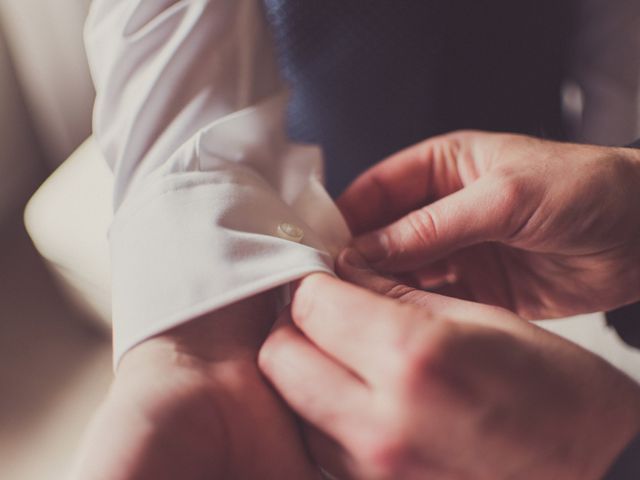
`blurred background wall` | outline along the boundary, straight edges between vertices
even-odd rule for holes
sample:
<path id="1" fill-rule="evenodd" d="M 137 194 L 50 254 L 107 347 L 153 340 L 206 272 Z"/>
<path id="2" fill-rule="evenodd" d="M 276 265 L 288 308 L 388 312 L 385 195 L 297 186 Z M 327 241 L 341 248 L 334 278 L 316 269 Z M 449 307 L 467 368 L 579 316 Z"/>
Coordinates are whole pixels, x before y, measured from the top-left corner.
<path id="1" fill-rule="evenodd" d="M 14 212 L 36 183 L 36 181 L 44 172 L 39 144 L 36 136 L 32 129 L 30 120 L 17 78 L 15 70 L 10 59 L 4 32 L 0 32 L 0 104 L 2 108 L 0 112 L 0 222 L 6 221 L 7 217 Z"/>
<path id="2" fill-rule="evenodd" d="M 0 0 L 0 7 L 0 137 L 0 221 L 6 218 L 33 190 L 34 185 L 45 175 L 64 160 L 89 134 L 92 103 L 94 94 L 82 46 L 82 30 L 90 0 Z"/>
<path id="3" fill-rule="evenodd" d="M 60 163 L 89 135 L 92 103 L 94 95 L 82 44 L 82 28 L 88 10 L 89 0 L 1 0 L 0 5 L 0 23 L 24 99 L 24 103 L 30 113 L 33 128 L 42 144 L 45 162 L 52 167 Z"/>
<path id="4" fill-rule="evenodd" d="M 109 338 L 68 301 L 51 271 L 34 248 L 24 229 L 22 215 L 25 203 L 44 179 L 89 135 L 93 93 L 82 44 L 82 28 L 89 0 L 0 0 L 0 480 L 37 480 L 62 478 L 88 419 L 104 394 L 111 377 Z"/>

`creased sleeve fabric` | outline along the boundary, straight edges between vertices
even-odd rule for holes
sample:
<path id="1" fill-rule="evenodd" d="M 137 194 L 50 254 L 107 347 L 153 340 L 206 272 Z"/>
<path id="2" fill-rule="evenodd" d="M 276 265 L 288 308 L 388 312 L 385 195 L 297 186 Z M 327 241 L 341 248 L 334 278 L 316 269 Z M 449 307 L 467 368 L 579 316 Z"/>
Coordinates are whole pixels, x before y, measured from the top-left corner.
<path id="1" fill-rule="evenodd" d="M 322 156 L 315 146 L 289 144 L 284 131 L 285 93 L 277 71 L 270 38 L 257 0 L 94 0 L 84 36 L 97 95 L 94 117 L 94 135 L 115 176 L 114 206 L 115 216 L 110 232 L 112 267 L 114 362 L 137 343 L 198 316 L 317 271 L 332 272 L 332 256 L 348 241 L 350 232 L 322 185 Z M 283 236 L 281 225 L 293 225 L 303 233 L 302 239 Z"/>

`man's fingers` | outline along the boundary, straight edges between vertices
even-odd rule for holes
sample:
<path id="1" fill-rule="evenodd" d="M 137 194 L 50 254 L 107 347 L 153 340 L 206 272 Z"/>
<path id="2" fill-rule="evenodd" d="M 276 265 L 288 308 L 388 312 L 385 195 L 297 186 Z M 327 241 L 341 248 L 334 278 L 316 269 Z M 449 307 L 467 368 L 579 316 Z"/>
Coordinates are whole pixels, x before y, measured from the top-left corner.
<path id="1" fill-rule="evenodd" d="M 490 325 L 499 328 L 505 328 L 520 320 L 511 313 L 501 308 L 490 305 L 482 304 L 463 299 L 465 292 L 460 290 L 460 285 L 452 284 L 449 288 L 443 287 L 435 292 L 427 292 L 409 287 L 391 278 L 385 277 L 371 269 L 357 251 L 350 249 L 345 249 L 338 258 L 337 266 L 339 275 L 348 281 L 405 303 L 413 304 L 420 307 L 421 320 L 434 319 L 454 319 L 461 322 Z"/>
<path id="2" fill-rule="evenodd" d="M 515 208 L 514 196 L 518 193 L 504 188 L 499 179 L 490 176 L 486 176 L 467 187 L 420 209 L 414 211 L 392 224 L 356 239 L 354 245 L 375 268 L 385 271 L 394 272 L 412 271 L 438 260 L 455 251 L 474 244 L 502 238 L 512 225 L 518 223 L 519 217 L 513 215 Z"/>
<path id="3" fill-rule="evenodd" d="M 292 302 L 292 315 L 294 323 L 301 329 L 306 336 L 325 352 L 369 382 L 374 383 L 393 374 L 395 366 L 393 360 L 397 352 L 397 346 L 402 340 L 416 312 L 397 302 L 325 274 L 315 274 L 304 279 L 297 290 Z"/>
<path id="4" fill-rule="evenodd" d="M 363 418 L 369 401 L 367 387 L 349 371 L 325 355 L 303 336 L 292 323 L 278 325 L 268 338 L 260 351 L 259 364 L 262 371 L 293 410 L 310 423 L 340 442 L 351 434 L 358 424 L 366 423 Z"/>
<path id="5" fill-rule="evenodd" d="M 437 316 L 441 318 L 449 316 L 454 317 L 461 314 L 468 315 L 476 312 L 483 307 L 475 303 L 444 295 L 440 291 L 436 293 L 419 290 L 403 284 L 394 279 L 380 275 L 369 267 L 363 257 L 355 249 L 349 248 L 340 253 L 337 263 L 337 269 L 340 276 L 350 282 L 394 299 L 419 306 L 426 316 Z"/>
<path id="6" fill-rule="evenodd" d="M 354 181 L 338 200 L 338 204 L 355 235 L 378 228 L 435 199 L 448 194 L 462 187 L 456 161 L 463 144 L 460 140 L 465 134 L 454 134 L 434 138 L 408 148 L 392 156 L 369 169 Z"/>
<path id="7" fill-rule="evenodd" d="M 448 195 L 471 183 L 486 172 L 493 152 L 501 141 L 502 135 L 473 131 L 461 131 L 435 137 L 405 149 L 372 167 L 355 180 L 337 201 L 338 205 L 345 216 L 354 234 L 358 235 L 381 227 L 426 204 Z"/>

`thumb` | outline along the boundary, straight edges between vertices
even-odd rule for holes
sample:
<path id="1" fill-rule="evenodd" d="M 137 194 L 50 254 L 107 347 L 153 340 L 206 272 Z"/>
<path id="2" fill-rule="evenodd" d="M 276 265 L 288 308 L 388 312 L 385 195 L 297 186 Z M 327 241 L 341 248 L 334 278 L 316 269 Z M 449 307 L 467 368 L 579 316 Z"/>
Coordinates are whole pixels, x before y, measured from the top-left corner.
<path id="1" fill-rule="evenodd" d="M 431 204 L 414 211 L 393 223 L 356 239 L 354 245 L 368 263 L 383 271 L 396 272 L 413 271 L 437 260 L 459 249 L 478 243 L 497 240 L 504 237 L 504 233 L 514 221 L 515 192 L 508 188 L 502 188 L 500 179 L 490 176 L 485 176 L 468 186 Z"/>

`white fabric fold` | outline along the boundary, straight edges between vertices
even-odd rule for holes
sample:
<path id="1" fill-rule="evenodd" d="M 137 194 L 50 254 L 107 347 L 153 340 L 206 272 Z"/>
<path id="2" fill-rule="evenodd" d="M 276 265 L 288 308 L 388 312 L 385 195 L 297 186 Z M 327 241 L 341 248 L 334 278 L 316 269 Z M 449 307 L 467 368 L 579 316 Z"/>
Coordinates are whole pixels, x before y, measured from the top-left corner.
<path id="1" fill-rule="evenodd" d="M 349 241 L 348 227 L 321 183 L 321 156 L 318 148 L 291 144 L 270 127 L 281 121 L 286 101 L 285 96 L 278 96 L 216 122 L 173 155 L 170 161 L 137 186 L 136 195 L 128 197 L 121 207 L 111 230 L 113 289 L 114 356 L 116 363 L 128 349 L 143 340 L 205 313 L 292 281 L 310 273 L 333 271 L 332 257 Z M 304 231 L 303 242 L 299 243 L 278 237 L 278 226 L 284 223 L 296 225 Z M 260 119 L 266 116 L 272 120 L 268 123 Z"/>
<path id="2" fill-rule="evenodd" d="M 130 348 L 150 337 L 212 311 L 318 271 L 332 273 L 332 257 L 349 239 L 348 228 L 322 185 L 322 157 L 318 147 L 289 144 L 284 131 L 285 93 L 278 74 L 269 35 L 256 0 L 94 0 L 86 28 L 86 42 L 97 95 L 94 124 L 95 136 L 115 178 L 114 222 L 110 231 L 115 365 Z M 291 224 L 303 232 L 302 240 L 281 238 L 280 225 Z"/>

